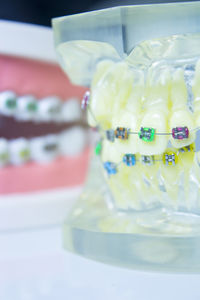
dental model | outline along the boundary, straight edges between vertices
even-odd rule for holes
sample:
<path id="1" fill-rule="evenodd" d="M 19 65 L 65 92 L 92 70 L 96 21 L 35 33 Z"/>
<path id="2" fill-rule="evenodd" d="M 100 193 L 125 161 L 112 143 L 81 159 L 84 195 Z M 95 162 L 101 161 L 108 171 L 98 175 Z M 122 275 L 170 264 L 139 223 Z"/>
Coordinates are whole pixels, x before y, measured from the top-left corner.
<path id="1" fill-rule="evenodd" d="M 66 202 L 73 200 L 77 196 L 86 175 L 88 156 L 88 137 L 85 119 L 80 106 L 82 95 L 85 89 L 71 85 L 66 76 L 57 65 L 53 50 L 52 31 L 44 28 L 9 22 L 0 21 L 0 30 L 2 38 L 0 49 L 0 176 L 0 206 L 0 215 L 4 210 L 8 202 L 10 206 L 6 213 L 8 217 L 5 223 L 1 217 L 0 229 L 14 226 L 26 226 L 26 223 L 35 224 L 56 222 L 64 218 L 67 209 Z M 18 44 L 12 47 L 7 37 L 14 35 L 18 35 Z M 9 222 L 9 213 L 13 215 L 11 202 L 16 212 Z M 23 209 L 25 214 L 30 214 L 28 218 L 20 217 Z M 46 52 L 44 45 L 38 46 L 41 40 L 46 41 Z M 30 211 L 41 211 L 41 218 Z M 29 204 L 30 208 L 24 208 L 23 203 Z M 22 35 L 25 30 L 27 38 Z"/>
<path id="2" fill-rule="evenodd" d="M 101 136 L 95 151 L 100 157 L 101 165 L 109 185 L 113 203 L 116 208 L 126 210 L 146 211 L 150 209 L 163 208 L 174 212 L 199 210 L 199 150 L 198 141 L 200 121 L 199 114 L 200 107 L 199 102 L 200 96 L 199 81 L 200 75 L 199 51 L 200 43 L 198 18 L 196 14 L 195 4 L 186 3 L 178 6 L 182 13 L 177 17 L 176 6 L 169 4 L 165 5 L 168 12 L 167 17 L 162 5 L 117 7 L 111 9 L 60 18 L 53 21 L 56 50 L 63 68 L 73 83 L 92 87 L 85 96 L 82 105 L 87 111 L 89 125 L 96 128 Z M 171 13 L 174 21 L 178 26 L 171 25 Z M 160 26 L 155 30 L 155 18 Z M 188 23 L 187 15 L 192 20 Z M 75 66 L 75 60 L 80 62 Z M 145 19 L 146 14 L 150 17 Z"/>

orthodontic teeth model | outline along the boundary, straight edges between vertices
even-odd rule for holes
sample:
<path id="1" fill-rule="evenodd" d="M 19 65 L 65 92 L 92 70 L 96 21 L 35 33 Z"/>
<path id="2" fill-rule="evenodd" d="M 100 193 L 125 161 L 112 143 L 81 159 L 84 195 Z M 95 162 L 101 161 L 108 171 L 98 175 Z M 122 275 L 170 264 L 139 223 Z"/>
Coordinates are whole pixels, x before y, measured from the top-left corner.
<path id="1" fill-rule="evenodd" d="M 174 5 L 167 5 L 168 15 L 162 5 L 154 6 L 138 6 L 122 7 L 55 19 L 53 23 L 55 34 L 56 49 L 62 63 L 62 67 L 74 83 L 91 86 L 90 97 L 89 92 L 83 97 L 82 108 L 87 108 L 88 120 L 89 125 L 98 129 L 101 136 L 101 143 L 97 144 L 96 152 L 100 156 L 115 205 L 120 209 L 146 210 L 158 207 L 170 208 L 176 211 L 200 211 L 199 197 L 193 194 L 198 194 L 200 174 L 199 163 L 200 159 L 198 140 L 200 121 L 199 113 L 200 85 L 200 35 L 199 12 L 194 8 L 196 4 L 180 4 L 176 27 L 172 21 L 176 19 L 176 10 Z M 154 24 L 154 17 L 162 25 L 155 31 Z M 149 18 L 144 21 L 144 14 L 148 14 Z M 73 64 L 78 60 L 79 64 Z"/>

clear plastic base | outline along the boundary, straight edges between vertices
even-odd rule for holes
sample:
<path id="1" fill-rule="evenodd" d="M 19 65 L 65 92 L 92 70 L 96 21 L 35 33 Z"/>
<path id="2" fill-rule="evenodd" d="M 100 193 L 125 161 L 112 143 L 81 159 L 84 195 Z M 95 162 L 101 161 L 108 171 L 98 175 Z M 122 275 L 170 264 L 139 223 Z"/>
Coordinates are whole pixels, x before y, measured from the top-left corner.
<path id="1" fill-rule="evenodd" d="M 128 268 L 152 271 L 169 272 L 200 273 L 200 219 L 198 215 L 187 214 L 168 211 L 161 207 L 151 211 L 141 212 L 124 212 L 117 209 L 113 202 L 107 186 L 100 171 L 99 162 L 95 157 L 91 164 L 90 174 L 84 191 L 65 222 L 63 230 L 65 248 L 73 252 L 88 258 L 110 264 Z"/>

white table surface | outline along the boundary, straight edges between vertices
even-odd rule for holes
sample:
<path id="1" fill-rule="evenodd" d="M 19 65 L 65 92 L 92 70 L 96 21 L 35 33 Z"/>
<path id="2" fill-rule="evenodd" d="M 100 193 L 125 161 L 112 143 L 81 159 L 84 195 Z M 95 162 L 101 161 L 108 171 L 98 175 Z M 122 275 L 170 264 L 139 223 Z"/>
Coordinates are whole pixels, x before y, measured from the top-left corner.
<path id="1" fill-rule="evenodd" d="M 109 299 L 122 300 L 163 300 L 167 299 L 196 300 L 200 300 L 200 275 L 179 275 L 152 273 L 139 272 L 106 265 L 83 258 L 67 252 L 62 249 L 62 235 L 61 226 L 53 226 L 51 227 L 21 231 L 0 233 L 0 300 L 44 300 L 48 299 L 57 300 L 67 299 L 74 300 L 105 300 Z"/>

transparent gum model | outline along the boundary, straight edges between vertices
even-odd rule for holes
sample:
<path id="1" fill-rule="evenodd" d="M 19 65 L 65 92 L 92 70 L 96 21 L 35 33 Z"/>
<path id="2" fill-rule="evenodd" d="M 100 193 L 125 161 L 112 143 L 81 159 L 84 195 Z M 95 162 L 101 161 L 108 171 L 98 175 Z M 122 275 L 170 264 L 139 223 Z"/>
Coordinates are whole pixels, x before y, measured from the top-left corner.
<path id="1" fill-rule="evenodd" d="M 98 130 L 98 140 L 96 148 L 97 155 L 92 158 L 89 175 L 83 194 L 68 217 L 64 227 L 64 236 L 66 248 L 87 257 L 109 263 L 138 269 L 183 272 L 200 272 L 200 267 L 200 2 L 119 7 L 54 19 L 53 24 L 56 49 L 61 66 L 74 84 L 88 86 L 89 90 L 83 99 L 83 107 L 87 109 L 88 124 Z"/>

